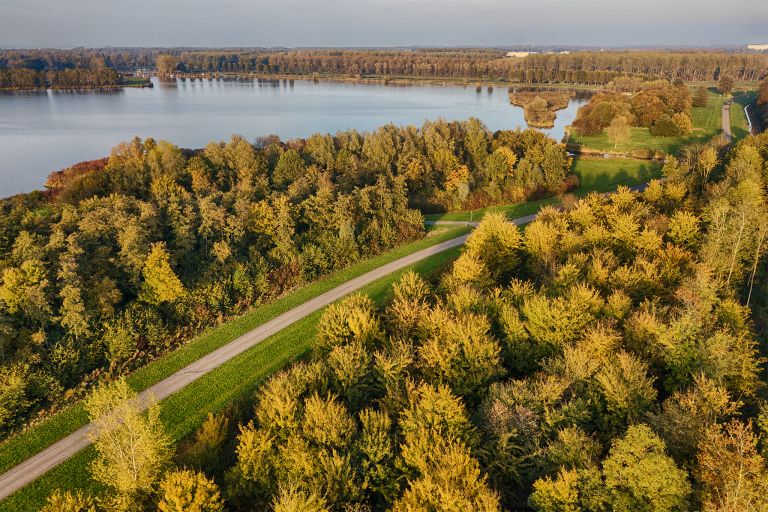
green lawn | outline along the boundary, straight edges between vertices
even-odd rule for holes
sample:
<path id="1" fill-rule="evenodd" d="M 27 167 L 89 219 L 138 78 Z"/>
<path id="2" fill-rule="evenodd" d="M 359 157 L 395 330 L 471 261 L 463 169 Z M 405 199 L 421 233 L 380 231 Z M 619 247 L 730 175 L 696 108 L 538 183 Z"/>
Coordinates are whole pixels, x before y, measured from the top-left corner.
<path id="1" fill-rule="evenodd" d="M 217 327 L 210 329 L 174 351 L 167 354 L 128 376 L 128 381 L 135 390 L 143 390 L 248 331 L 288 310 L 349 280 L 404 256 L 468 232 L 468 228 L 433 227 L 426 238 L 361 262 L 258 308 Z M 5 441 L 0 446 L 0 472 L 6 471 L 87 423 L 88 419 L 82 404 L 78 403 L 34 426 L 19 435 Z"/>
<path id="2" fill-rule="evenodd" d="M 553 197 L 544 199 L 508 205 L 493 206 L 469 211 L 465 211 L 442 213 L 424 214 L 425 219 L 429 221 L 479 221 L 486 213 L 495 212 L 500 212 L 505 213 L 507 217 L 511 219 L 529 215 L 535 213 L 544 206 L 552 204 L 557 204 L 559 200 Z"/>
<path id="3" fill-rule="evenodd" d="M 605 192 L 613 190 L 620 185 L 633 186 L 643 184 L 654 178 L 660 177 L 662 164 L 657 161 L 617 158 L 583 158 L 574 159 L 573 172 L 579 177 L 580 185 L 576 195 L 582 195 L 592 191 Z"/>
<path id="4" fill-rule="evenodd" d="M 733 136 L 735 140 L 741 139 L 749 134 L 749 125 L 744 111 L 744 107 L 753 103 L 757 97 L 754 91 L 743 92 L 745 91 L 738 91 L 733 93 L 733 103 L 730 109 L 730 119 Z M 754 105 L 750 109 L 750 115 L 754 115 Z"/>
<path id="5" fill-rule="evenodd" d="M 567 142 L 602 151 L 628 153 L 639 150 L 661 151 L 667 154 L 674 154 L 681 146 L 695 142 L 703 142 L 721 133 L 721 112 L 724 96 L 710 90 L 709 95 L 709 104 L 705 107 L 693 107 L 691 114 L 694 129 L 690 135 L 678 137 L 666 137 L 652 136 L 648 128 L 630 127 L 630 136 L 628 140 L 615 146 L 610 142 L 606 133 L 602 133 L 594 136 L 583 136 L 572 133 Z"/>
<path id="6" fill-rule="evenodd" d="M 323 312 L 318 311 L 283 330 L 194 382 L 176 394 L 161 402 L 161 418 L 173 440 L 177 442 L 194 432 L 202 423 L 209 412 L 219 411 L 231 402 L 251 397 L 257 388 L 268 376 L 293 361 L 309 353 L 317 322 Z M 101 487 L 89 477 L 88 465 L 95 455 L 95 449 L 89 447 L 31 484 L 0 503 L 0 512 L 15 512 L 39 510 L 50 493 L 57 488 L 73 490 L 78 489 L 98 491 Z M 457 247 L 438 254 L 378 280 L 360 290 L 379 303 L 383 303 L 391 296 L 391 284 L 409 269 L 413 270 L 430 277 L 459 255 L 461 248 Z M 467 229 L 449 230 L 445 236 L 454 237 Z"/>

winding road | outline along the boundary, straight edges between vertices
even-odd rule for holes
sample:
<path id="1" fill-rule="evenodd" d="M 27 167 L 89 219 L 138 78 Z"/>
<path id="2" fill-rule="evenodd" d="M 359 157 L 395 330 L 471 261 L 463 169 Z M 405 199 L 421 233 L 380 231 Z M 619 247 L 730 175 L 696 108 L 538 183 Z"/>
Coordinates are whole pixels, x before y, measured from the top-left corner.
<path id="1" fill-rule="evenodd" d="M 214 351 L 140 393 L 141 404 L 146 405 L 151 395 L 158 402 L 179 391 L 189 384 L 294 323 L 353 292 L 389 274 L 427 258 L 463 244 L 469 235 L 463 235 L 403 257 L 355 278 L 296 307 L 272 319 Z M 76 454 L 91 444 L 89 436 L 92 426 L 88 424 L 63 438 L 8 471 L 0 476 L 0 500 L 4 499 Z M 443 221 L 431 221 L 435 224 L 476 226 L 477 222 Z M 512 220 L 517 225 L 525 224 L 535 219 L 535 214 Z"/>

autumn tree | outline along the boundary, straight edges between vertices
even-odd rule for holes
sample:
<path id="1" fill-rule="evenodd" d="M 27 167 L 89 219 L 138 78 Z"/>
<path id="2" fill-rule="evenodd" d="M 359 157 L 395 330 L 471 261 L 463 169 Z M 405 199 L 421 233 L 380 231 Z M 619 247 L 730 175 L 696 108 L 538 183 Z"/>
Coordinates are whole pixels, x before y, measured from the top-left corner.
<path id="1" fill-rule="evenodd" d="M 172 73 L 177 70 L 178 63 L 177 58 L 172 55 L 168 54 L 161 54 L 157 56 L 155 62 L 155 66 L 158 71 L 161 75 L 168 75 Z"/>
<path id="2" fill-rule="evenodd" d="M 180 470 L 167 473 L 159 485 L 160 500 L 157 505 L 160 512 L 220 512 L 224 510 L 224 505 L 217 485 L 203 474 L 188 470 Z"/>
<path id="3" fill-rule="evenodd" d="M 158 305 L 165 302 L 171 302 L 177 299 L 184 293 L 184 289 L 183 285 L 176 275 L 171 267 L 169 260 L 169 256 L 164 244 L 158 243 L 153 245 L 144 265 L 142 272 L 144 278 L 144 282 L 142 290 L 142 296 L 144 300 L 150 303 Z"/>
<path id="4" fill-rule="evenodd" d="M 116 492 L 115 502 L 117 508 L 134 507 L 136 502 L 153 491 L 162 474 L 169 465 L 171 455 L 170 442 L 159 419 L 159 406 L 150 400 L 146 415 L 142 412 L 143 408 L 135 392 L 131 390 L 124 378 L 112 384 L 105 384 L 95 389 L 85 404 L 94 425 L 90 435 L 98 454 L 91 467 L 94 478 Z"/>
<path id="5" fill-rule="evenodd" d="M 630 135 L 629 125 L 625 116 L 619 116 L 614 118 L 605 130 L 609 140 L 613 143 L 614 149 L 618 148 L 618 145 L 626 142 Z"/>
<path id="6" fill-rule="evenodd" d="M 760 510 L 768 508 L 768 473 L 764 459 L 757 451 L 757 439 L 752 430 L 752 424 L 735 420 L 723 425 L 712 424 L 707 430 L 699 446 L 697 477 L 703 487 L 703 510 L 712 511 Z"/>
<path id="7" fill-rule="evenodd" d="M 718 82 L 718 90 L 724 95 L 729 95 L 733 90 L 735 84 L 735 80 L 729 75 L 721 75 Z"/>

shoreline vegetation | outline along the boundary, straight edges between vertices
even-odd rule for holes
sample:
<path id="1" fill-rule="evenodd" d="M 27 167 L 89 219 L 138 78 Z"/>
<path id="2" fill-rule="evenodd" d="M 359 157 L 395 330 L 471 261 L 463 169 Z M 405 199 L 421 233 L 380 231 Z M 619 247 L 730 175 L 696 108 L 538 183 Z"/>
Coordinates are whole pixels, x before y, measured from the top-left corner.
<path id="1" fill-rule="evenodd" d="M 71 50 L 0 50 L 0 89 L 55 87 L 100 87 L 104 85 L 130 86 L 119 82 L 118 74 L 140 73 L 177 74 L 181 77 L 227 76 L 323 79 L 403 81 L 422 80 L 484 85 L 502 84 L 562 86 L 601 89 L 618 80 L 682 80 L 688 82 L 714 82 L 722 73 L 731 76 L 736 83 L 756 83 L 768 74 L 768 57 L 760 54 L 723 52 L 703 50 L 679 51 L 574 51 L 567 54 L 533 53 L 522 58 L 509 57 L 505 50 L 492 48 L 348 49 L 211 49 L 155 48 L 89 49 L 79 48 Z"/>
<path id="2" fill-rule="evenodd" d="M 529 127 L 538 128 L 553 128 L 556 117 L 556 111 L 567 107 L 571 99 L 576 96 L 575 91 L 550 92 L 542 91 L 531 91 L 519 92 L 515 91 L 509 93 L 510 104 L 524 108 L 524 112 L 525 120 Z"/>

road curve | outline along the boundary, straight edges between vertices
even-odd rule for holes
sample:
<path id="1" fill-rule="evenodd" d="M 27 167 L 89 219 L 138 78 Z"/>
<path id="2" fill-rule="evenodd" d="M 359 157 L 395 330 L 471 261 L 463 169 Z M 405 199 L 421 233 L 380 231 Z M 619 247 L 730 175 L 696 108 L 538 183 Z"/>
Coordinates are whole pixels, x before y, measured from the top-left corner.
<path id="1" fill-rule="evenodd" d="M 463 244 L 469 235 L 463 235 L 405 256 L 346 282 L 268 321 L 198 360 L 140 393 L 141 404 L 145 404 L 150 396 L 159 401 L 179 391 L 192 382 L 285 328 L 358 289 L 387 275 L 426 258 Z M 4 499 L 74 455 L 91 444 L 88 434 L 93 427 L 89 424 L 61 439 L 42 451 L 21 463 L 0 476 L 0 500 Z M 513 220 L 517 225 L 532 221 L 535 215 Z"/>

